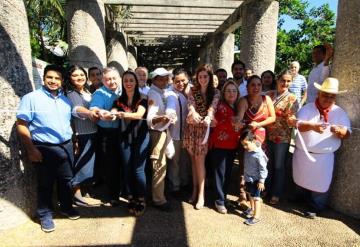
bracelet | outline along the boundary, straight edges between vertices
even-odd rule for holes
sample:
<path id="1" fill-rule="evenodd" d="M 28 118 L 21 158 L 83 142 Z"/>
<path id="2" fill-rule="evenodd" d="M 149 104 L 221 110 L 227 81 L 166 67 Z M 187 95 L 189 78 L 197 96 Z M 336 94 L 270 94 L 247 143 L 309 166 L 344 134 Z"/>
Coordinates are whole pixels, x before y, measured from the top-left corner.
<path id="1" fill-rule="evenodd" d="M 112 121 L 115 121 L 117 117 L 115 114 L 112 119 Z"/>

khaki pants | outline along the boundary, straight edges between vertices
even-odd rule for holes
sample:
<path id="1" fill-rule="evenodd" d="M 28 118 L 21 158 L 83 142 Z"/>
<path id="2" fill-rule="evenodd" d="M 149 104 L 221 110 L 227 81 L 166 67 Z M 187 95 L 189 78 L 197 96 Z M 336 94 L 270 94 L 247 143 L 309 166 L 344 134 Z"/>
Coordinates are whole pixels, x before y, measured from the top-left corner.
<path id="1" fill-rule="evenodd" d="M 172 192 L 173 191 L 178 191 L 182 185 L 183 186 L 188 185 L 191 180 L 191 165 L 190 158 L 188 154 L 186 149 L 182 147 L 182 141 L 180 140 L 173 140 L 174 147 L 175 149 L 175 153 L 174 157 L 170 160 L 169 159 L 168 172 L 168 178 L 170 182 Z"/>
<path id="2" fill-rule="evenodd" d="M 167 201 L 164 194 L 165 183 L 166 169 L 166 159 L 165 152 L 167 135 L 165 131 L 162 132 L 150 130 L 151 149 L 151 153 L 150 157 L 152 166 L 152 198 L 155 205 L 160 205 L 166 203 Z"/>

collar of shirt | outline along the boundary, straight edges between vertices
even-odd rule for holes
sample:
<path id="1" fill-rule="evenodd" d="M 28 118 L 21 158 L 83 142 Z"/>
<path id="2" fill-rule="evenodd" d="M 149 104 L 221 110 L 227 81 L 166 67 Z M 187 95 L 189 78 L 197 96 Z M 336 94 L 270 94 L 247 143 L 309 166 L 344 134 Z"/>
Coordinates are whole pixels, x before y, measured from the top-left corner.
<path id="1" fill-rule="evenodd" d="M 56 99 L 62 96 L 63 95 L 63 91 L 60 89 L 58 90 L 58 94 L 55 96 L 51 93 L 49 89 L 44 86 L 41 87 L 41 88 L 44 93 L 48 96 L 54 99 Z"/>

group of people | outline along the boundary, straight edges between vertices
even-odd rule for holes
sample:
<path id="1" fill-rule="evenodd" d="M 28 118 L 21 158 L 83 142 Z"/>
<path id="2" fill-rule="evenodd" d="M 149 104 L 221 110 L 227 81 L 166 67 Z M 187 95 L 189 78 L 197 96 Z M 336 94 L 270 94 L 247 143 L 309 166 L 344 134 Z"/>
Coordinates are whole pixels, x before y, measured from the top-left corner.
<path id="1" fill-rule="evenodd" d="M 293 161 L 293 177 L 297 186 L 296 195 L 307 196 L 312 207 L 305 215 L 312 218 L 325 207 L 332 175 L 334 153 L 339 147 L 342 139 L 348 137 L 351 131 L 349 118 L 341 108 L 335 105 L 336 95 L 340 93 L 337 79 L 329 77 L 329 60 L 332 55 L 332 47 L 318 46 L 313 49 L 314 68 L 311 72 L 307 83 L 305 77 L 299 74 L 299 62 L 292 62 L 289 70 L 283 71 L 276 77 L 272 71 L 265 71 L 259 76 L 252 74 L 242 61 L 235 61 L 231 67 L 233 78 L 228 78 L 226 70 L 220 68 L 213 73 L 212 65 L 200 65 L 192 78 L 186 70 L 178 68 L 170 72 L 160 67 L 149 73 L 145 67 L 138 67 L 135 71 L 129 70 L 120 75 L 115 67 L 91 68 L 87 71 L 80 66 L 72 65 L 65 75 L 61 67 L 49 64 L 44 70 L 43 87 L 24 96 L 21 101 L 17 116 L 17 130 L 28 157 L 38 170 L 38 199 L 37 212 L 43 232 L 54 231 L 52 196 L 53 185 L 57 181 L 58 199 L 61 212 L 71 220 L 81 217 L 72 205 L 88 206 L 87 198 L 83 197 L 83 184 L 89 181 L 96 183 L 104 182 L 108 191 L 107 198 L 112 207 L 120 204 L 119 196 L 127 198 L 128 212 L 139 217 L 145 212 L 149 196 L 157 209 L 171 212 L 171 205 L 165 192 L 165 187 L 176 197 L 184 187 L 191 185 L 192 193 L 188 201 L 198 210 L 204 208 L 206 171 L 213 171 L 208 176 L 214 179 L 215 208 L 221 214 L 227 213 L 227 196 L 234 160 L 238 158 L 240 169 L 240 184 L 239 203 L 247 219 L 244 223 L 252 225 L 260 221 L 261 199 L 264 190 L 270 199 L 269 204 L 277 204 L 283 198 L 285 183 L 285 167 L 290 145 L 296 129 L 295 150 Z M 146 166 L 151 169 L 151 181 L 146 180 Z M 151 184 L 151 196 L 147 194 L 147 184 Z"/>

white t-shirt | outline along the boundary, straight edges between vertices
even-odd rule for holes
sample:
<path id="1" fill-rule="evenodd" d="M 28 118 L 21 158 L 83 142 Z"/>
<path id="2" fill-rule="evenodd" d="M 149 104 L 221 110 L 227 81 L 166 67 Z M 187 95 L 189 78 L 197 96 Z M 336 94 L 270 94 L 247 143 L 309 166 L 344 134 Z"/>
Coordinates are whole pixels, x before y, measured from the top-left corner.
<path id="1" fill-rule="evenodd" d="M 315 66 L 314 66 L 309 75 L 308 79 L 307 98 L 306 102 L 309 103 L 315 102 L 317 95 L 318 90 L 315 88 L 314 84 L 315 82 L 321 85 L 324 80 L 329 76 L 330 70 L 329 66 L 325 66 L 323 61 L 321 63 Z"/>

